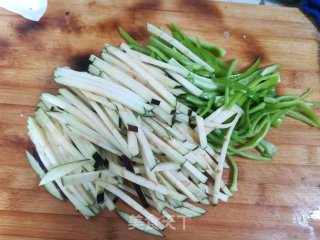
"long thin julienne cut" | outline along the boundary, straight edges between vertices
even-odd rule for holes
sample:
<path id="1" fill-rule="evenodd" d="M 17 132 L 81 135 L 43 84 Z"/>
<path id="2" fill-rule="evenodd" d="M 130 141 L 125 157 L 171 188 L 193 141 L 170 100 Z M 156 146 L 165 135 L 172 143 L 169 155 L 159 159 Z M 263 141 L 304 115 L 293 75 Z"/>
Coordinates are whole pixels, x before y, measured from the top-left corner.
<path id="1" fill-rule="evenodd" d="M 202 66 L 207 70 L 210 72 L 214 72 L 214 69 L 205 62 L 200 58 L 194 54 L 187 48 L 175 39 L 163 31 L 159 29 L 153 25 L 149 23 L 147 23 L 147 30 L 153 34 L 168 42 L 170 44 L 176 48 L 185 55 L 191 59 L 196 63 L 200 64 Z"/>
<path id="2" fill-rule="evenodd" d="M 140 60 L 145 63 L 150 64 L 154 66 L 160 67 L 161 68 L 165 70 L 170 70 L 170 71 L 178 73 L 185 77 L 189 76 L 189 71 L 182 69 L 164 62 L 158 60 L 150 57 L 146 55 L 140 53 L 133 50 L 133 51 Z"/>
<path id="3" fill-rule="evenodd" d="M 107 138 L 103 136 L 98 132 L 94 130 L 93 130 L 71 115 L 64 112 L 49 112 L 48 115 L 56 119 L 66 125 L 70 129 L 71 127 L 76 129 L 82 132 L 89 137 L 90 137 L 97 140 L 98 141 L 107 145 L 110 145 L 110 147 L 117 149 L 117 146 L 113 145 Z M 111 140 L 114 141 L 114 139 Z"/>
<path id="4" fill-rule="evenodd" d="M 241 113 L 238 113 L 233 121 L 234 122 L 233 126 L 232 126 L 229 128 L 225 138 L 224 142 L 220 155 L 218 165 L 216 170 L 217 174 L 215 180 L 215 182 L 213 190 L 213 201 L 212 199 L 213 204 L 217 204 L 218 202 L 218 194 L 220 190 L 222 178 L 223 171 L 223 167 L 225 160 L 227 152 L 228 147 L 233 129 L 235 128 L 236 124 L 241 116 Z"/>
<path id="5" fill-rule="evenodd" d="M 200 116 L 196 116 L 197 129 L 199 134 L 200 145 L 202 149 L 205 149 L 207 146 L 208 145 L 207 140 L 205 129 L 204 122 L 203 118 Z"/>
<path id="6" fill-rule="evenodd" d="M 128 115 L 131 120 L 135 125 L 138 129 L 137 136 L 139 143 L 140 144 L 142 153 L 144 157 L 147 162 L 149 168 L 152 169 L 155 167 L 156 163 L 156 161 L 153 154 L 150 146 L 142 129 L 142 127 L 139 123 L 132 111 L 131 111 L 128 109 L 126 109 L 126 111 Z"/>
<path id="7" fill-rule="evenodd" d="M 91 110 L 91 109 L 82 103 L 79 99 L 66 89 L 60 89 L 59 92 L 63 95 L 70 99 L 71 103 L 79 109 L 82 113 L 90 118 L 90 119 L 94 124 L 89 125 L 92 126 L 96 126 L 94 129 L 100 132 L 107 137 L 110 142 L 115 146 L 116 146 L 121 149 L 126 153 L 127 153 L 126 146 L 121 140 L 121 136 L 120 135 L 115 133 L 116 131 L 112 127 L 112 123 L 106 118 L 101 117 L 101 115 L 103 116 L 102 110 L 97 107 L 99 107 L 96 103 L 91 101 L 89 102 L 96 112 L 100 113 L 101 114 L 97 117 Z M 115 140 L 112 136 L 112 133 L 115 137 Z"/>
<path id="8" fill-rule="evenodd" d="M 137 194 L 135 190 L 131 188 L 126 185 L 122 184 L 118 184 L 117 186 L 121 189 L 135 196 L 137 196 Z M 173 216 L 169 214 L 166 210 L 164 210 L 160 213 L 171 222 L 174 222 L 173 217 Z M 156 206 L 154 202 L 148 197 L 146 197 L 146 199 L 148 203 L 149 204 L 155 208 L 156 208 Z"/>
<path id="9" fill-rule="evenodd" d="M 129 107 L 135 111 L 141 114 L 145 114 L 145 109 L 140 104 L 138 105 L 134 104 L 133 100 L 132 102 L 130 98 L 131 97 L 120 97 L 120 95 L 115 93 L 106 91 L 103 87 L 99 87 L 86 82 L 81 81 L 74 81 L 73 79 L 69 79 L 60 77 L 55 77 L 55 81 L 59 83 L 67 86 L 74 87 L 91 92 L 93 92 L 106 97 L 110 99 L 114 100 L 120 103 Z"/>
<path id="10" fill-rule="evenodd" d="M 112 66 L 106 62 L 97 57 L 93 55 L 91 55 L 90 59 L 93 65 L 97 68 L 113 77 L 122 84 L 138 94 L 141 94 L 141 97 L 144 97 L 149 102 L 152 98 L 153 93 L 151 91 L 140 84 L 130 76 L 118 69 L 114 66 Z"/>
<path id="11" fill-rule="evenodd" d="M 191 93 L 196 96 L 202 96 L 200 95 L 204 92 L 202 90 L 198 88 L 187 80 L 182 76 L 172 71 L 168 70 L 166 71 L 178 82 L 183 86 Z"/>
<path id="12" fill-rule="evenodd" d="M 113 185 L 108 183 L 104 181 L 99 180 L 95 182 L 97 183 L 97 184 L 102 186 L 103 187 L 107 190 L 111 192 L 116 195 L 123 200 L 130 206 L 140 213 L 144 216 L 159 228 L 162 230 L 166 227 L 152 214 L 146 210 L 139 204 L 133 199 L 118 188 Z"/>
<path id="13" fill-rule="evenodd" d="M 104 113 L 100 106 L 95 102 L 91 101 L 90 102 L 92 106 L 104 123 L 108 128 L 114 137 L 121 147 L 122 152 L 126 154 L 127 156 L 131 156 L 130 155 L 127 142 L 124 139 L 117 129 L 110 120 Z"/>
<path id="14" fill-rule="evenodd" d="M 81 91 L 84 96 L 88 99 L 92 100 L 101 104 L 113 110 L 117 110 L 116 106 L 108 101 L 105 97 L 100 96 L 87 91 Z"/>
<path id="15" fill-rule="evenodd" d="M 152 85 L 155 91 L 173 106 L 177 105 L 176 104 L 176 98 L 169 92 L 158 82 L 148 73 L 141 67 L 141 63 L 140 63 L 133 58 L 129 56 L 126 56 L 124 53 L 117 49 L 109 45 L 105 45 L 108 50 L 108 51 L 112 51 L 118 57 L 122 60 L 124 61 L 129 60 L 132 67 L 133 68 L 140 74 L 140 77 L 144 79 Z"/>
<path id="16" fill-rule="evenodd" d="M 178 190 L 182 192 L 187 196 L 194 202 L 198 202 L 199 201 L 195 195 L 186 187 L 173 175 L 168 171 L 163 171 L 164 176 L 166 177 L 168 181 L 170 181 L 171 184 L 175 185 L 175 186 Z"/>
<path id="17" fill-rule="evenodd" d="M 140 185 L 160 193 L 166 195 L 167 195 L 175 199 L 182 201 L 186 199 L 187 198 L 183 195 L 176 192 L 171 191 L 162 185 L 158 184 L 158 185 L 151 181 L 143 177 L 136 175 L 135 174 L 130 172 L 119 166 L 117 166 L 113 164 L 111 164 L 111 171 L 115 172 L 118 175 L 128 180 L 136 183 Z"/>

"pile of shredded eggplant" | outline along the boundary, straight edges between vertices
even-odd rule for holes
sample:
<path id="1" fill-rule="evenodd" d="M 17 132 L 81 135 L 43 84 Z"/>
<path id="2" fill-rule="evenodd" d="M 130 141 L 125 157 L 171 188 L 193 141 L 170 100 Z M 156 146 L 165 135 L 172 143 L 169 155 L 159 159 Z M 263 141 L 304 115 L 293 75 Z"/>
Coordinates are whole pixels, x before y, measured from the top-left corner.
<path id="1" fill-rule="evenodd" d="M 279 64 L 260 68 L 260 58 L 244 72 L 237 72 L 237 60 L 227 63 L 221 59 L 227 52 L 220 47 L 185 34 L 174 24 L 170 25 L 171 35 L 151 24 L 146 24 L 151 36 L 146 46 L 139 44 L 120 27 L 120 33 L 127 42 L 117 47 L 106 44 L 100 57 L 91 55 L 88 72 L 79 72 L 66 67 L 59 67 L 54 72 L 54 80 L 65 87 L 58 90 L 58 96 L 47 93 L 42 94 L 34 117 L 28 117 L 28 131 L 36 151 L 26 153 L 31 166 L 41 179 L 40 184 L 59 200 L 68 199 L 84 217 L 89 218 L 99 214 L 101 210 L 117 211 L 128 224 L 145 232 L 158 236 L 163 236 L 164 225 L 161 218 L 174 222 L 174 213 L 190 217 L 202 216 L 207 211 L 189 202 L 200 203 L 204 205 L 216 205 L 220 201 L 227 201 L 237 189 L 237 167 L 234 157 L 238 155 L 258 161 L 270 161 L 276 149 L 274 145 L 264 139 L 271 127 L 279 127 L 284 117 L 290 116 L 319 129 L 320 120 L 311 107 L 319 103 L 305 101 L 311 93 L 310 89 L 300 95 L 277 96 L 275 88 L 280 81 Z M 130 214 L 117 209 L 115 199 L 120 199 L 134 209 Z M 230 168 L 232 174 L 229 183 L 223 180 L 224 170 Z M 155 208 L 159 213 L 155 215 L 148 210 Z M 145 222 L 134 216 L 143 215 Z M 256 155 L 250 149 L 256 149 Z"/>

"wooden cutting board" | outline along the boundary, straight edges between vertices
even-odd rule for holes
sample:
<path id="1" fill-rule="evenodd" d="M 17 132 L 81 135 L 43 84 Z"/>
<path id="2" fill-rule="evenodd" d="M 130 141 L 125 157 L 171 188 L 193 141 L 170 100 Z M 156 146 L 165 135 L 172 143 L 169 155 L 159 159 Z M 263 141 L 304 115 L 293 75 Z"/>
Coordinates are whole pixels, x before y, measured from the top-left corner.
<path id="1" fill-rule="evenodd" d="M 117 31 L 117 26 L 123 26 L 139 40 L 144 41 L 148 36 L 144 28 L 146 21 L 164 27 L 173 21 L 188 33 L 221 45 L 228 51 L 226 59 L 238 58 L 242 69 L 261 55 L 264 65 L 277 62 L 285 64 L 281 71 L 282 82 L 278 90 L 281 93 L 300 93 L 310 86 L 314 88 L 313 99 L 320 100 L 319 67 L 319 34 L 314 26 L 298 9 L 225 3 L 210 3 L 206 1 L 179 0 L 169 1 L 138 0 L 116 1 L 69 1 L 58 0 L 50 1 L 46 14 L 39 23 L 29 21 L 2 9 L 0 11 L 0 212 L 0 239 L 30 240 L 41 239 L 149 239 L 153 238 L 136 230 L 128 230 L 128 226 L 114 213 L 105 212 L 99 216 L 88 221 L 78 214 L 70 204 L 57 201 L 38 186 L 38 179 L 29 166 L 24 155 L 24 149 L 31 146 L 27 136 L 26 125 L 27 116 L 33 114 L 41 92 L 56 92 L 57 85 L 52 78 L 52 72 L 56 66 L 66 65 L 85 71 L 88 57 L 91 53 L 99 54 L 105 42 L 118 45 L 121 40 Z M 176 217 L 176 222 L 164 232 L 169 239 L 320 239 L 320 131 L 291 119 L 287 119 L 280 129 L 272 130 L 267 138 L 279 147 L 272 163 L 262 163 L 241 159 L 236 160 L 239 166 L 239 190 L 228 203 L 222 203 L 215 207 L 207 207 L 208 213 L 201 218 L 187 219 L 183 230 L 183 220 Z M 119 208 L 127 208 L 120 203 Z"/>

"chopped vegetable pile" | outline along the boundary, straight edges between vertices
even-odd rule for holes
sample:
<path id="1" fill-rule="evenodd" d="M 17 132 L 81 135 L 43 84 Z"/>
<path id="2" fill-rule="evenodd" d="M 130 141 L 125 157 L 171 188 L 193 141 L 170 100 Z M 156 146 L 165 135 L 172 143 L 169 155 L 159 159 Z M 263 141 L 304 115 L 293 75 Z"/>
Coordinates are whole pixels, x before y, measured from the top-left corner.
<path id="1" fill-rule="evenodd" d="M 29 136 L 37 149 L 32 154 L 27 151 L 27 157 L 32 167 L 41 179 L 40 183 L 57 199 L 68 199 L 82 215 L 88 218 L 95 216 L 103 209 L 111 211 L 116 210 L 115 199 L 120 198 L 153 225 L 152 226 L 128 213 L 118 210 L 119 215 L 129 224 L 145 232 L 162 237 L 165 225 L 159 220 L 161 216 L 170 222 L 174 221 L 171 211 L 190 217 L 202 216 L 207 211 L 186 201 L 190 200 L 205 205 L 216 204 L 220 201 L 227 201 L 237 189 L 237 176 L 238 170 L 234 157 L 238 155 L 258 161 L 270 161 L 276 149 L 274 145 L 264 139 L 271 127 L 279 127 L 284 116 L 290 116 L 317 128 L 320 128 L 320 121 L 311 107 L 316 103 L 304 100 L 312 93 L 310 89 L 301 95 L 278 96 L 274 89 L 280 81 L 279 64 L 260 68 L 260 58 L 244 72 L 237 72 L 237 60 L 227 63 L 221 59 L 227 52 L 220 47 L 185 34 L 174 24 L 170 25 L 171 35 L 151 24 L 147 24 L 147 30 L 152 33 L 146 46 L 140 44 L 120 27 L 119 32 L 127 42 L 117 47 L 106 44 L 100 57 L 91 55 L 88 72 L 78 72 L 66 67 L 57 68 L 54 73 L 55 82 L 67 86 L 58 90 L 59 95 L 43 93 L 34 117 L 28 117 Z M 224 168 L 232 171 L 230 183 L 223 181 Z M 158 211 L 157 217 L 148 210 L 152 207 Z M 256 149 L 256 155 L 249 149 Z"/>

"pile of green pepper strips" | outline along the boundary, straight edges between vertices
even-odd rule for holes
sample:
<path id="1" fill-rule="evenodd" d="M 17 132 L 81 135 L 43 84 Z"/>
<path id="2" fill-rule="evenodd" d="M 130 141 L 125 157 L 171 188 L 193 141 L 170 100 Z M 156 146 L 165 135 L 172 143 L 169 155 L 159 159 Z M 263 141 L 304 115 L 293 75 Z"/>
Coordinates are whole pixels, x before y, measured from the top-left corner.
<path id="1" fill-rule="evenodd" d="M 135 40 L 122 28 L 119 29 L 121 35 L 129 44 L 133 49 L 161 61 L 169 63 L 174 63 L 182 66 L 195 74 L 211 79 L 212 83 L 204 83 L 191 76 L 186 79 L 192 83 L 203 91 L 202 96 L 195 96 L 189 93 L 183 94 L 178 97 L 179 101 L 190 107 L 200 115 L 205 118 L 217 109 L 223 105 L 227 108 L 231 108 L 235 103 L 244 110 L 244 114 L 238 123 L 232 135 L 228 150 L 227 156 L 233 171 L 231 182 L 230 190 L 236 190 L 237 167 L 235 162 L 233 156 L 238 155 L 250 159 L 258 161 L 270 161 L 277 148 L 271 143 L 265 140 L 265 138 L 271 127 L 278 128 L 281 124 L 285 116 L 289 116 L 319 129 L 320 125 L 319 118 L 311 107 L 319 105 L 318 102 L 305 101 L 312 92 L 311 88 L 300 95 L 292 95 L 279 96 L 275 89 L 280 82 L 280 75 L 278 70 L 283 65 L 277 64 L 265 67 L 260 67 L 261 63 L 261 58 L 257 59 L 245 72 L 239 72 L 236 70 L 238 61 L 234 60 L 229 64 L 221 59 L 226 53 L 224 49 L 214 44 L 202 41 L 197 38 L 189 36 L 182 32 L 177 25 L 171 23 L 170 28 L 172 36 L 208 64 L 215 70 L 213 74 L 196 63 L 157 36 L 150 36 L 149 40 L 146 46 L 141 45 Z M 207 135 L 208 141 L 216 151 L 220 152 L 224 139 L 227 130 L 217 128 Z M 250 149 L 255 149 L 256 154 Z"/>

